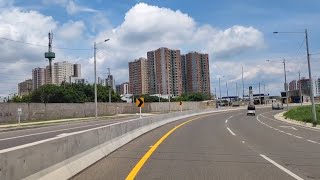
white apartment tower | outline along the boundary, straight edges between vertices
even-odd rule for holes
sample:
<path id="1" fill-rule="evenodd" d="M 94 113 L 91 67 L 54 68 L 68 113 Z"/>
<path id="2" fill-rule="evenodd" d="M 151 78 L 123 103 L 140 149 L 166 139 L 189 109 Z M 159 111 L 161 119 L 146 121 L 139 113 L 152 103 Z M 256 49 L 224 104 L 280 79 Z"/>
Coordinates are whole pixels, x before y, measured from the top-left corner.
<path id="1" fill-rule="evenodd" d="M 54 63 L 53 70 L 53 84 L 58 85 L 65 81 L 66 82 L 71 83 L 77 79 L 81 78 L 81 65 L 79 64 L 75 64 L 69 63 L 66 61 L 62 61 L 64 62 L 60 62 Z"/>

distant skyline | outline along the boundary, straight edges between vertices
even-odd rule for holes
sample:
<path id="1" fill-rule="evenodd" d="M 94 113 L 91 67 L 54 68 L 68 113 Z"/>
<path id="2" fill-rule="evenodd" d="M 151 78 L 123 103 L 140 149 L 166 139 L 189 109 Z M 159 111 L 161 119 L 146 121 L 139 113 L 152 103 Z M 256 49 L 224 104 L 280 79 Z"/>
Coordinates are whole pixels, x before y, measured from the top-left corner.
<path id="1" fill-rule="evenodd" d="M 309 32 L 309 39 L 313 77 L 320 77 L 320 27 L 318 23 L 320 16 L 320 0 L 300 1 L 296 0 L 268 1 L 257 0 L 237 1 L 226 0 L 222 1 L 201 1 L 151 0 L 142 1 L 136 0 L 107 1 L 97 0 L 90 1 L 80 0 L 0 0 L 0 96 L 6 96 L 10 93 L 17 92 L 17 84 L 31 77 L 31 69 L 38 67 L 44 67 L 49 64 L 44 57 L 47 47 L 36 46 L 8 41 L 3 38 L 40 45 L 48 45 L 47 32 L 53 31 L 53 46 L 61 49 L 53 48 L 57 58 L 52 62 L 65 61 L 82 64 L 82 76 L 93 83 L 93 41 L 100 42 L 110 37 L 108 42 L 98 45 L 97 59 L 98 63 L 98 77 L 106 77 L 109 66 L 118 84 L 128 81 L 128 62 L 141 57 L 146 57 L 148 51 L 162 47 L 173 49 L 180 49 L 183 55 L 191 51 L 196 51 L 209 54 L 210 66 L 211 93 L 218 87 L 218 78 L 221 77 L 222 96 L 226 95 L 225 83 L 228 79 L 229 95 L 235 95 L 235 81 L 240 87 L 242 95 L 241 76 L 241 66 L 244 66 L 245 88 L 246 94 L 248 85 L 253 85 L 254 93 L 258 92 L 258 86 L 259 82 L 266 84 L 266 93 L 279 96 L 284 84 L 282 59 L 287 58 L 288 82 L 298 79 L 298 71 L 301 70 L 301 76 L 308 78 L 306 60 L 306 54 L 304 41 L 304 34 L 273 34 L 272 31 L 303 31 L 306 27 Z M 270 63 L 267 59 L 279 61 Z"/>

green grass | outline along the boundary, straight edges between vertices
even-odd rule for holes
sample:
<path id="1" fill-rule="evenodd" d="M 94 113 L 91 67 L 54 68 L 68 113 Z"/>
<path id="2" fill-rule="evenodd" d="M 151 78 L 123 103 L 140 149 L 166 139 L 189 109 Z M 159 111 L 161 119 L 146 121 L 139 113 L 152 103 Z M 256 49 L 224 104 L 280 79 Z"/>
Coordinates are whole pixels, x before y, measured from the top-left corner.
<path id="1" fill-rule="evenodd" d="M 296 120 L 304 122 L 313 123 L 312 116 L 312 110 L 311 106 L 299 106 L 301 107 L 296 107 L 289 110 L 288 112 L 284 113 L 284 116 L 287 118 Z M 317 124 L 320 124 L 320 105 L 316 105 L 317 119 Z"/>

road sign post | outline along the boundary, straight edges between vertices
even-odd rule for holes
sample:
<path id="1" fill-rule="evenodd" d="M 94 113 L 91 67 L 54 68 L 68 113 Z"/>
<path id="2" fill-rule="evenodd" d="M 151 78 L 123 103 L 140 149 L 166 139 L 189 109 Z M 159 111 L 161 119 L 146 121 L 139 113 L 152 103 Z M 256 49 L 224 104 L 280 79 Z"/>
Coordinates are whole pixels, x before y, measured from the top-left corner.
<path id="1" fill-rule="evenodd" d="M 144 108 L 144 98 L 140 97 L 141 98 L 137 98 L 136 101 L 136 106 L 139 107 L 140 111 L 140 118 L 142 118 L 141 109 L 143 106 Z"/>
<path id="2" fill-rule="evenodd" d="M 253 95 L 252 86 L 249 86 L 249 105 L 254 105 L 253 99 Z"/>
<path id="3" fill-rule="evenodd" d="M 17 112 L 18 110 L 18 123 L 20 126 L 22 112 L 22 108 L 18 108 Z"/>

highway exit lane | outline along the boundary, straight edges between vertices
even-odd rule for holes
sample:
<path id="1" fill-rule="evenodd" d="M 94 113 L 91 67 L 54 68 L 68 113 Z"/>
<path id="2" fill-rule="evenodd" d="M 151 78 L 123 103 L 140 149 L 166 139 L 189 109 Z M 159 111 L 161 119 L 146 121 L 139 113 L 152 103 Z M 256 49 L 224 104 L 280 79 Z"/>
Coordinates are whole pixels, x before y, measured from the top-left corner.
<path id="1" fill-rule="evenodd" d="M 296 151 L 285 137 L 278 137 L 284 135 L 279 135 L 275 138 L 271 128 L 266 127 L 256 120 L 256 116 L 246 117 L 246 111 L 242 111 L 214 114 L 187 123 L 177 129 L 164 140 L 156 149 L 138 171 L 135 179 L 255 179 L 299 179 L 318 178 L 317 172 L 320 166 L 315 162 L 320 158 L 320 154 L 314 151 L 318 148 L 311 144 L 304 144 L 298 145 L 301 151 Z M 150 132 L 145 134 L 129 143 L 78 174 L 71 179 L 77 180 L 88 179 L 125 179 L 141 159 L 153 146 L 156 142 L 171 130 L 192 118 L 187 119 L 165 125 Z M 301 152 L 313 152 L 313 154 L 304 158 Z M 257 109 L 257 114 L 267 112 L 268 110 Z M 303 167 L 303 163 L 310 163 L 309 170 Z M 290 160 L 292 164 L 288 164 L 286 160 Z M 296 158 L 298 154 L 298 160 L 291 161 Z"/>

